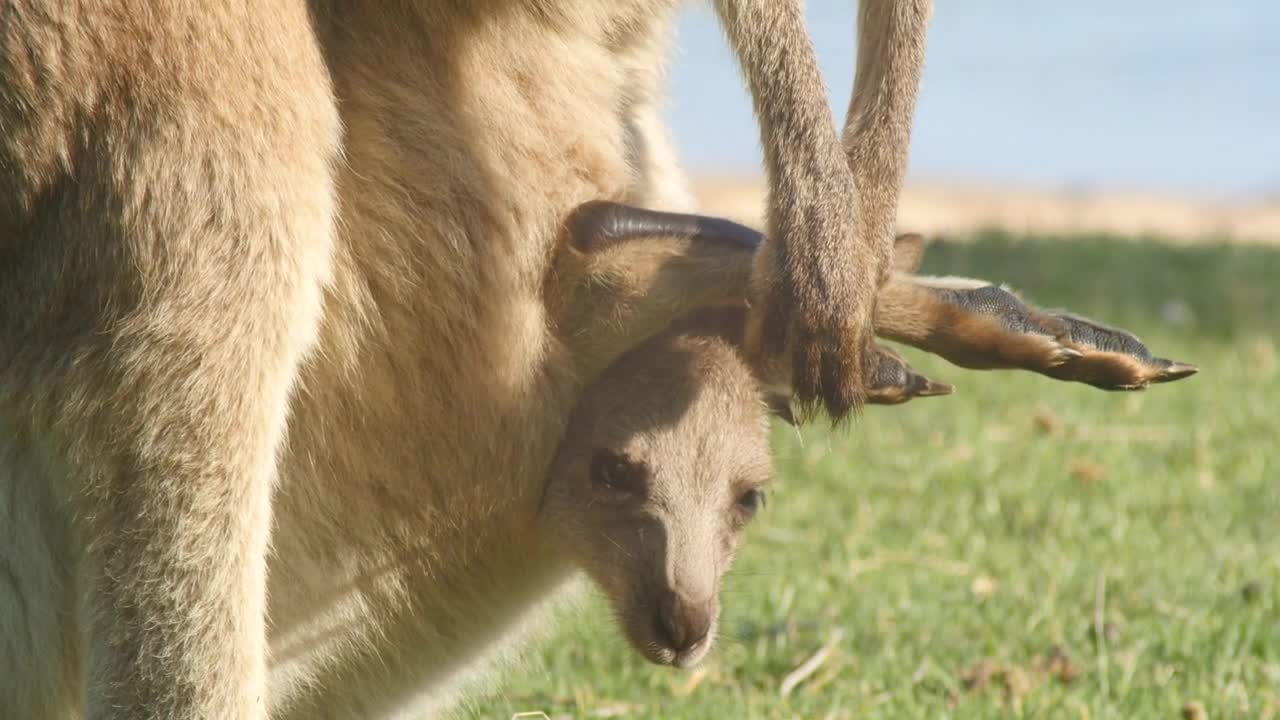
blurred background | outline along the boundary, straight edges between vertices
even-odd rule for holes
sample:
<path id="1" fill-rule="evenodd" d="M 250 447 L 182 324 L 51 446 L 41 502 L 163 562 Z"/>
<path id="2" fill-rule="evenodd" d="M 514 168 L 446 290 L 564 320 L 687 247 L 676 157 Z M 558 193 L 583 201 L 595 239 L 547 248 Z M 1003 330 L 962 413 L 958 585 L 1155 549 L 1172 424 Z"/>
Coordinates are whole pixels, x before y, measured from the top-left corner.
<path id="1" fill-rule="evenodd" d="M 936 3 L 913 138 L 908 190 L 903 206 L 903 229 L 942 231 L 992 224 L 1039 229 L 1062 227 L 1162 233 L 1178 237 L 1225 233 L 1257 240 L 1280 236 L 1280 11 L 1280 4 L 1268 0 L 1079 2 L 952 0 Z M 734 60 L 708 3 L 691 5 L 678 25 L 678 55 L 671 73 L 670 121 L 688 170 L 701 180 L 699 190 L 712 206 L 740 215 L 757 200 L 760 157 L 757 127 Z M 809 0 L 806 13 L 838 123 L 842 123 L 853 78 L 855 3 L 850 0 Z"/>
<path id="2" fill-rule="evenodd" d="M 1026 373 L 966 371 L 914 350 L 899 348 L 917 370 L 956 386 L 956 395 L 869 409 L 849 427 L 775 427 L 777 481 L 726 582 L 718 648 L 698 670 L 681 672 L 647 666 L 620 640 L 602 600 L 593 594 L 513 672 L 498 695 L 481 696 L 467 709 L 473 717 L 782 718 L 1274 718 L 1280 716 L 1280 39 L 1280 4 L 1269 0 L 1076 2 L 937 0 L 899 228 L 929 238 L 922 273 L 963 275 L 1007 283 L 1041 306 L 1062 307 L 1132 330 L 1158 355 L 1199 364 L 1200 375 L 1138 393 L 1110 393 Z M 680 22 L 669 117 L 705 210 L 760 224 L 762 192 L 758 132 L 742 82 L 711 10 L 694 5 Z M 837 117 L 842 121 L 853 72 L 854 0 L 808 0 L 808 15 Z"/>

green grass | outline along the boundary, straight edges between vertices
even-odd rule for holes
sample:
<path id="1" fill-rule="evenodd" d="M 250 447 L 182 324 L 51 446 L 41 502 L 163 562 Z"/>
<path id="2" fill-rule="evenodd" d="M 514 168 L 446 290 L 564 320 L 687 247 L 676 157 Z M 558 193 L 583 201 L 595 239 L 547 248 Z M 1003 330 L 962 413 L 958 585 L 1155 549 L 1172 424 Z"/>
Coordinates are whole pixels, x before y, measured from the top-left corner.
<path id="1" fill-rule="evenodd" d="M 910 349 L 903 352 L 920 371 L 958 386 L 955 396 L 869 410 L 852 428 L 831 432 L 815 424 L 797 433 L 780 425 L 775 437 L 779 483 L 748 536 L 724 594 L 723 634 L 716 651 L 697 675 L 649 666 L 624 646 L 597 598 L 572 613 L 552 640 L 536 647 L 496 694 L 469 705 L 466 715 L 496 719 L 538 710 L 555 717 L 806 718 L 970 718 L 991 717 L 1178 718 L 1189 700 L 1201 702 L 1211 718 L 1268 717 L 1280 711 L 1280 261 L 1280 250 L 1230 245 L 1183 247 L 1091 237 L 1015 239 L 991 233 L 970 243 L 933 246 L 924 272 L 971 275 L 1009 283 L 1043 306 L 1062 306 L 1132 329 L 1157 353 L 1200 364 L 1200 375 L 1141 393 L 1109 393 L 1024 373 L 965 371 Z M 844 633 L 821 666 L 786 698 L 778 692 L 783 679 L 839 632 Z"/>

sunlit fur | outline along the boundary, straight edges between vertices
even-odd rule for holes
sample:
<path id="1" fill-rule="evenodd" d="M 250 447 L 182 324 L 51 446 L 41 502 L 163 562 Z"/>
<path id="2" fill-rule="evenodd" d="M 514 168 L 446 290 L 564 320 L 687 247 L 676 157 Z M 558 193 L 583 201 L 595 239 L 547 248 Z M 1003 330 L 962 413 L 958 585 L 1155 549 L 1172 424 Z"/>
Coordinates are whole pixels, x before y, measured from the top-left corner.
<path id="1" fill-rule="evenodd" d="M 344 0 L 213 2 L 13 0 L 0 6 L 0 565 L 0 708 L 21 718 L 264 717 L 366 717 L 437 708 L 525 616 L 546 578 L 515 540 L 535 522 L 529 506 L 589 372 L 643 340 L 680 306 L 649 306 L 634 336 L 581 360 L 547 315 L 544 289 L 564 216 L 589 198 L 688 205 L 689 197 L 658 116 L 660 77 L 676 0 L 503 0 L 355 3 Z M 857 338 L 869 336 L 871 307 L 905 152 L 923 24 L 915 0 L 863 2 L 862 40 L 888 28 L 890 43 L 862 58 L 847 143 L 859 163 L 850 171 L 832 125 L 797 0 L 723 0 L 717 4 L 756 101 L 772 186 L 770 224 L 778 241 L 761 265 L 770 297 L 755 303 L 803 332 L 784 344 L 806 359 L 797 386 L 841 416 L 858 400 Z M 821 380 L 812 370 L 847 356 L 850 370 Z"/>

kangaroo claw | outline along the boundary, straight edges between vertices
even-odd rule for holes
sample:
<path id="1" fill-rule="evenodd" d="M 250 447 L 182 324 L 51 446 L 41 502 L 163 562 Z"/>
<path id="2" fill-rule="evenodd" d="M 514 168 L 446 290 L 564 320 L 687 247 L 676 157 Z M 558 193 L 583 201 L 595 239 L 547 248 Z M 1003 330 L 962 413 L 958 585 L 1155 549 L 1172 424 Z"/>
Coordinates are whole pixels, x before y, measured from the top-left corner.
<path id="1" fill-rule="evenodd" d="M 875 367 L 871 368 L 867 390 L 869 404 L 892 405 L 905 403 L 917 397 L 926 397 L 948 395 L 954 393 L 954 387 L 950 384 L 934 381 L 913 370 L 905 360 L 895 352 L 884 346 L 876 344 L 872 346 L 872 352 L 867 356 L 874 359 Z"/>

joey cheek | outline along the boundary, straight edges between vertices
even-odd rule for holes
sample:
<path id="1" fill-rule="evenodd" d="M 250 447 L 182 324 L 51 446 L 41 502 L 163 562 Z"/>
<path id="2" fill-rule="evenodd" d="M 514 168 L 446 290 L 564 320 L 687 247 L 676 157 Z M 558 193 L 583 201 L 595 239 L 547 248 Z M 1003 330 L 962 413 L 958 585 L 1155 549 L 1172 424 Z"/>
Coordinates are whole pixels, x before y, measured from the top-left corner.
<path id="1" fill-rule="evenodd" d="M 595 571 L 592 576 L 609 579 L 606 589 L 619 600 L 631 602 L 631 596 L 642 592 L 652 567 L 659 562 L 661 542 L 664 534 L 661 523 L 652 517 L 640 516 L 631 506 L 606 507 L 602 504 L 593 508 L 593 532 L 589 544 Z"/>

